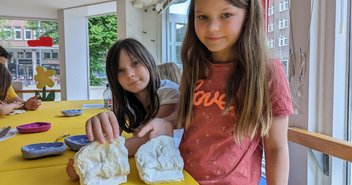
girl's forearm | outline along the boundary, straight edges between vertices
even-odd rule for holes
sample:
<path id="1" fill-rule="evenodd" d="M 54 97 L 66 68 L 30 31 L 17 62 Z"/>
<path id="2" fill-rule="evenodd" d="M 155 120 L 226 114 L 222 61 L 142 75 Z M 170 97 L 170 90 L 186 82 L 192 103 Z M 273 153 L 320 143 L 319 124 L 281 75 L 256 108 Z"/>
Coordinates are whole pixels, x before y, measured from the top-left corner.
<path id="1" fill-rule="evenodd" d="M 134 136 L 130 138 L 127 139 L 125 145 L 128 150 L 128 155 L 130 156 L 134 156 L 134 155 L 137 151 L 141 145 L 142 145 L 148 141 L 148 136 L 146 133 L 146 136 L 142 137 Z"/>
<path id="2" fill-rule="evenodd" d="M 288 184 L 289 166 L 289 157 L 288 148 L 284 147 L 286 148 L 274 149 L 276 150 L 267 151 L 265 152 L 266 168 L 266 176 L 267 184 L 274 185 L 286 185 Z"/>
<path id="3" fill-rule="evenodd" d="M 12 104 L 0 104 L 0 114 L 1 116 L 4 115 L 8 114 L 13 111 L 16 106 L 15 105 L 11 103 Z"/>

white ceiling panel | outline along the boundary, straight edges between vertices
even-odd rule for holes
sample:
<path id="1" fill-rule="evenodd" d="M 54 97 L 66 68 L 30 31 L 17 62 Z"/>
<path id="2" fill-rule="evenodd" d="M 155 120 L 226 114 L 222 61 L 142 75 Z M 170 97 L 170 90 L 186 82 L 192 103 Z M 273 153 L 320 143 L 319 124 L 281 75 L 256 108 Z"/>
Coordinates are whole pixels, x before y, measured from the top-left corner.
<path id="1" fill-rule="evenodd" d="M 21 18 L 31 18 L 38 19 L 36 18 L 47 19 L 57 19 L 57 11 L 61 9 L 65 9 L 84 6 L 102 3 L 105 2 L 110 2 L 113 0 L 0 0 L 0 17 Z"/>

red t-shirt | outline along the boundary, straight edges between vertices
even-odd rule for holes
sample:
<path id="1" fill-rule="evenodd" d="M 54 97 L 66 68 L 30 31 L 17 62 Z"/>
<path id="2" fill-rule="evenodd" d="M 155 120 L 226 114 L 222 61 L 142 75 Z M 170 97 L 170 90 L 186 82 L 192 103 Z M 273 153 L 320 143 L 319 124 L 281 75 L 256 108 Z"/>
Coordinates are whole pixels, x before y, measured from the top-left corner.
<path id="1" fill-rule="evenodd" d="M 217 64 L 209 64 L 209 74 L 207 80 L 199 80 L 195 91 L 192 123 L 189 128 L 185 130 L 180 146 L 180 150 L 185 164 L 185 169 L 202 185 L 214 184 L 223 185 L 258 185 L 261 173 L 261 164 L 263 148 L 262 142 L 262 138 L 257 136 L 254 139 L 244 138 L 241 144 L 237 144 L 234 140 L 233 133 L 234 126 L 233 122 L 235 117 L 234 113 L 224 114 L 223 112 L 225 104 L 225 84 L 232 70 L 232 64 L 225 63 Z M 272 104 L 272 112 L 274 117 L 291 115 L 293 111 L 289 87 L 283 67 L 279 61 L 274 61 L 269 64 L 270 75 L 269 78 L 269 88 Z"/>

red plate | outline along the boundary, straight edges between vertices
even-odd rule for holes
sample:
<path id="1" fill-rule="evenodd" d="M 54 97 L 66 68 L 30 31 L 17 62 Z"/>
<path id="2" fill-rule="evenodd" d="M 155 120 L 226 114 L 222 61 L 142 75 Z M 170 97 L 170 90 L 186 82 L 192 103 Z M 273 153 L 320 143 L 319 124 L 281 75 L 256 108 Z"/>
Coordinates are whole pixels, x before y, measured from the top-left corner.
<path id="1" fill-rule="evenodd" d="M 42 132 L 49 130 L 51 128 L 51 124 L 47 122 L 35 122 L 31 123 L 22 125 L 16 127 L 19 133 L 25 134 L 29 133 L 33 133 Z"/>

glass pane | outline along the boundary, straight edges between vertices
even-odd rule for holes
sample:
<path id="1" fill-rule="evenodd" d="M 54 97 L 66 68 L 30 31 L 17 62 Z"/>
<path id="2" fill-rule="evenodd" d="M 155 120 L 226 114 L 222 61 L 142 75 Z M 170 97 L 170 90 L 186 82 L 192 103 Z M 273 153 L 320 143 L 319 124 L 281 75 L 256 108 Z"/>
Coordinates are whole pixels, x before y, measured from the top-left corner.
<path id="1" fill-rule="evenodd" d="M 185 34 L 186 25 L 184 24 L 176 23 L 176 42 L 182 42 Z"/>
<path id="2" fill-rule="evenodd" d="M 34 80 L 34 75 L 37 75 L 36 66 L 43 66 L 48 69 L 52 69 L 56 71 L 56 74 L 52 76 L 52 79 L 55 83 L 53 87 L 46 87 L 49 89 L 60 89 L 60 71 L 58 58 L 50 59 L 50 62 L 44 58 L 44 51 L 49 54 L 45 54 L 45 56 L 50 58 L 50 54 L 52 52 L 59 53 L 58 38 L 58 31 L 57 22 L 52 21 L 17 19 L 4 19 L 0 18 L 1 26 L 4 29 L 0 29 L 0 35 L 6 37 L 6 40 L 0 40 L 0 44 L 9 52 L 13 55 L 12 59 L 8 61 L 8 67 L 12 74 L 14 84 L 19 84 L 15 90 L 37 90 L 36 84 Z M 50 36 L 53 40 L 53 45 L 50 47 L 29 47 L 27 41 L 33 39 L 38 39 L 42 36 Z M 29 93 L 17 94 L 26 100 L 34 94 Z M 55 94 L 55 100 L 61 100 L 60 92 Z M 34 33 L 38 34 L 34 37 Z"/>
<path id="3" fill-rule="evenodd" d="M 288 6 L 289 2 L 288 0 L 281 1 L 269 1 L 268 8 L 267 13 L 268 11 L 267 34 L 268 47 L 270 58 L 279 58 L 283 62 L 284 66 L 289 66 L 289 45 L 288 41 L 289 35 L 289 10 Z M 273 7 L 279 7 L 279 9 L 275 8 Z M 288 68 L 286 71 L 288 72 Z"/>
<path id="4" fill-rule="evenodd" d="M 168 62 L 174 62 L 178 64 L 182 64 L 180 57 L 181 45 L 183 41 L 186 29 L 187 23 L 188 5 L 189 7 L 190 0 L 185 1 L 187 2 L 182 3 L 178 3 L 174 4 L 169 7 L 169 11 L 167 13 L 167 25 L 169 25 L 167 28 L 167 34 L 169 39 L 168 40 L 166 44 L 168 46 L 168 50 L 166 58 L 170 61 L 167 61 Z M 166 61 L 162 61 L 162 62 L 166 62 Z"/>
<path id="5" fill-rule="evenodd" d="M 175 63 L 180 64 L 182 64 L 181 59 L 181 57 L 179 53 L 181 52 L 181 45 L 176 45 L 176 59 Z"/>
<path id="6" fill-rule="evenodd" d="M 103 99 L 103 91 L 105 90 L 107 81 L 107 77 L 105 69 L 105 61 L 108 50 L 112 44 L 116 41 L 117 37 L 117 19 L 115 14 L 110 14 L 112 15 L 108 15 L 93 17 L 88 17 L 89 41 L 89 45 L 90 75 L 89 99 Z"/>

